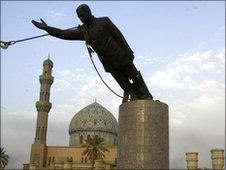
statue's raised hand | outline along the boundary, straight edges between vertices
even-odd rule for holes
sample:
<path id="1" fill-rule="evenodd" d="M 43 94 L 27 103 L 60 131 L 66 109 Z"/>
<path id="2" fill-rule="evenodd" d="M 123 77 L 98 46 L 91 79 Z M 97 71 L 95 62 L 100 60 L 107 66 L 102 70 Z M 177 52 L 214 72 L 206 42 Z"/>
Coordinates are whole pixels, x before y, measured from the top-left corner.
<path id="1" fill-rule="evenodd" d="M 46 28 L 49 26 L 41 19 L 39 20 L 42 22 L 39 22 L 32 20 L 32 22 L 37 28 L 41 29 L 46 30 Z"/>

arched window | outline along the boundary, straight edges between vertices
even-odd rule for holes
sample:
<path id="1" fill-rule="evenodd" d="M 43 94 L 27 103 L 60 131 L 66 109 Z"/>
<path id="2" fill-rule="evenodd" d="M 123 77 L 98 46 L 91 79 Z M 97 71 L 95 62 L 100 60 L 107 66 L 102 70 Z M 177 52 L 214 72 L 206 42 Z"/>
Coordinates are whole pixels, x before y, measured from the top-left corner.
<path id="1" fill-rule="evenodd" d="M 85 157 L 85 163 L 87 163 L 87 157 Z"/>
<path id="2" fill-rule="evenodd" d="M 87 135 L 87 140 L 90 139 L 90 135 Z"/>
<path id="3" fill-rule="evenodd" d="M 80 144 L 84 143 L 83 142 L 83 135 L 80 135 Z"/>
<path id="4" fill-rule="evenodd" d="M 81 163 L 83 163 L 83 156 L 81 159 Z"/>
<path id="5" fill-rule="evenodd" d="M 51 162 L 51 157 L 49 157 L 48 164 L 49 166 Z"/>

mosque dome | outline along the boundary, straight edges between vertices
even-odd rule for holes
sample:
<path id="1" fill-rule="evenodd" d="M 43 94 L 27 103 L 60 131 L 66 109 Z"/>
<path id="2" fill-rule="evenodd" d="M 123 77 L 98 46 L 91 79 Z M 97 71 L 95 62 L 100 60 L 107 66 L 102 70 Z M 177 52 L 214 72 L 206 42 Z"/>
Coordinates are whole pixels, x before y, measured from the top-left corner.
<path id="1" fill-rule="evenodd" d="M 86 139 L 90 136 L 95 135 L 97 135 L 105 139 L 105 142 L 107 145 L 116 146 L 117 140 L 116 142 L 117 136 L 117 126 L 118 126 L 116 118 L 105 108 L 103 106 L 96 102 L 93 103 L 87 106 L 74 115 L 70 123 L 69 129 L 70 141 L 69 145 L 72 146 L 84 144 Z"/>

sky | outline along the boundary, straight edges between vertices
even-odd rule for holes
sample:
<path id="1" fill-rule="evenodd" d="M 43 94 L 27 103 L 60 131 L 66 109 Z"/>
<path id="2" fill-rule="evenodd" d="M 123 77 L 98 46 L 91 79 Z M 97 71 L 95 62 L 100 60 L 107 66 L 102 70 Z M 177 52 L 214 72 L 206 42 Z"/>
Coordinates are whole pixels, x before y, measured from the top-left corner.
<path id="1" fill-rule="evenodd" d="M 22 39 L 47 33 L 32 26 L 31 20 L 38 20 L 42 18 L 48 25 L 64 29 L 76 26 L 81 23 L 77 17 L 75 11 L 76 7 L 83 3 L 88 4 L 96 17 L 108 16 L 121 31 L 134 52 L 135 57 L 134 63 L 141 72 L 149 89 L 155 100 L 159 100 L 169 105 L 170 163 L 171 168 L 186 168 L 185 152 L 199 152 L 199 168 L 211 168 L 211 159 L 210 150 L 214 148 L 225 148 L 225 1 L 163 1 L 159 2 L 155 1 L 91 1 L 30 1 L 1 1 L 1 40 L 5 41 Z M 35 103 L 39 98 L 40 83 L 38 79 L 42 72 L 42 63 L 49 55 L 54 64 L 53 70 L 54 82 L 51 88 L 51 98 L 52 108 L 49 114 L 47 141 L 47 145 L 68 146 L 69 142 L 68 128 L 71 120 L 77 111 L 96 101 L 106 108 L 118 119 L 118 108 L 122 100 L 110 92 L 103 84 L 97 75 L 90 61 L 83 41 L 65 41 L 50 36 L 15 44 L 6 50 L 1 50 L 1 144 L 7 151 L 10 158 L 8 168 L 22 168 L 22 163 L 29 163 L 31 145 L 34 141 L 37 115 Z M 93 58 L 105 81 L 118 93 L 122 94 L 123 92 L 110 74 L 106 74 L 96 54 Z"/>

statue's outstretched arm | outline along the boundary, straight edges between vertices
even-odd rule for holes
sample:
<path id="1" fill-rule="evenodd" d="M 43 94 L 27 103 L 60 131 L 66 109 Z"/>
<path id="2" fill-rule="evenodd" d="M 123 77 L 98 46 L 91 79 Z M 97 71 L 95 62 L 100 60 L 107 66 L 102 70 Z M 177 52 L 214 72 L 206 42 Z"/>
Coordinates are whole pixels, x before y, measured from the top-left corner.
<path id="1" fill-rule="evenodd" d="M 64 30 L 53 27 L 48 26 L 46 30 L 50 35 L 61 39 L 70 40 L 84 40 L 84 37 L 82 32 L 79 28 L 71 30 Z"/>
<path id="2" fill-rule="evenodd" d="M 47 31 L 50 35 L 61 39 L 70 40 L 84 40 L 84 38 L 82 30 L 79 28 L 78 28 L 71 30 L 70 29 L 64 30 L 53 27 L 48 26 L 42 19 L 41 20 L 40 18 L 41 22 L 39 22 L 32 20 L 32 22 L 37 28 Z"/>

